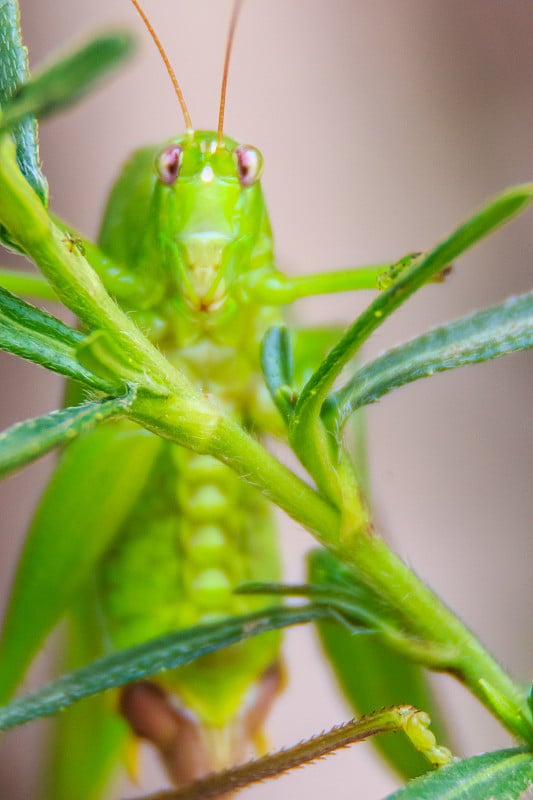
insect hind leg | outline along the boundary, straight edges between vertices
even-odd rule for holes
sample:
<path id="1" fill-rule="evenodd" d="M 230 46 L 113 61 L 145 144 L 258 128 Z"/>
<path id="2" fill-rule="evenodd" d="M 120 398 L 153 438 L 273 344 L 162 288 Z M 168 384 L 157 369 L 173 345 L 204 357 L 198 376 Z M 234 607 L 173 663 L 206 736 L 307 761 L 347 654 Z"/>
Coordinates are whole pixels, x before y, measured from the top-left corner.
<path id="1" fill-rule="evenodd" d="M 231 766 L 246 759 L 250 742 L 256 743 L 260 737 L 262 726 L 268 714 L 273 701 L 281 689 L 282 681 L 282 669 L 277 663 L 265 671 L 254 688 L 241 714 L 230 729 L 205 729 L 193 713 L 177 705 L 176 698 L 154 683 L 145 681 L 130 684 L 122 690 L 120 698 L 120 710 L 136 736 L 149 742 L 155 747 L 171 782 L 178 787 L 191 783 L 204 777 L 216 769 Z"/>

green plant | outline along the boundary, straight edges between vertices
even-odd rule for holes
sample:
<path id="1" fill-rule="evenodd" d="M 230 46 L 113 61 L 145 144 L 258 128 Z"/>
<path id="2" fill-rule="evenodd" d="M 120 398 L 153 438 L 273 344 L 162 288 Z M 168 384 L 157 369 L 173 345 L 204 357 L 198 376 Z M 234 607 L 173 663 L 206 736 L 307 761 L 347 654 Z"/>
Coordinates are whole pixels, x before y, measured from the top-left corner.
<path id="1" fill-rule="evenodd" d="M 3 443 L 6 470 L 42 452 L 65 437 L 65 428 L 95 422 L 95 415 L 126 415 L 180 443 L 218 457 L 258 485 L 308 528 L 345 563 L 356 569 L 357 575 L 348 573 L 322 554 L 314 565 L 313 582 L 326 582 L 304 614 L 312 615 L 334 612 L 355 628 L 376 630 L 390 647 L 427 666 L 456 672 L 514 734 L 530 742 L 529 713 L 523 696 L 454 617 L 414 577 L 370 531 L 368 519 L 347 454 L 334 435 L 342 426 L 348 413 L 403 383 L 422 375 L 531 345 L 531 300 L 529 296 L 419 340 L 416 344 L 365 368 L 334 395 L 328 396 L 330 379 L 365 337 L 411 292 L 445 268 L 465 247 L 521 208 L 529 200 L 530 186 L 505 193 L 437 250 L 401 264 L 391 273 L 380 268 L 382 292 L 337 348 L 305 386 L 294 385 L 290 363 L 291 336 L 278 327 L 268 333 L 264 343 L 264 370 L 271 393 L 288 423 L 292 445 L 320 490 L 316 495 L 272 459 L 231 420 L 210 405 L 180 375 L 176 375 L 123 314 L 115 308 L 83 262 L 83 250 L 76 236 L 60 228 L 54 241 L 47 235 L 48 217 L 24 186 L 13 164 L 6 141 L 2 166 L 5 186 L 13 190 L 8 202 L 6 191 L 0 215 L 10 239 L 32 255 L 57 286 L 69 284 L 68 303 L 90 329 L 109 331 L 108 335 L 81 335 L 5 296 L 4 303 L 6 348 L 83 380 L 93 391 L 116 396 L 100 405 L 65 412 L 59 417 L 14 430 Z M 528 781 L 529 756 L 509 756 L 510 770 L 518 763 Z M 265 624 L 294 621 L 289 612 L 270 612 Z M 332 652 L 342 639 L 343 629 L 336 629 L 329 647 L 340 670 L 341 659 Z M 231 640 L 227 623 L 219 627 L 220 643 Z M 366 376 L 365 389 L 373 384 L 374 390 L 361 393 L 361 376 Z M 217 643 L 216 631 L 209 629 L 209 647 Z M 34 96 L 38 108 L 42 100 L 42 88 Z M 123 660 L 118 680 L 127 678 Z M 5 720 L 21 706 L 5 710 Z M 56 437 L 45 442 L 44 431 Z M 476 761 L 465 769 L 479 770 Z"/>

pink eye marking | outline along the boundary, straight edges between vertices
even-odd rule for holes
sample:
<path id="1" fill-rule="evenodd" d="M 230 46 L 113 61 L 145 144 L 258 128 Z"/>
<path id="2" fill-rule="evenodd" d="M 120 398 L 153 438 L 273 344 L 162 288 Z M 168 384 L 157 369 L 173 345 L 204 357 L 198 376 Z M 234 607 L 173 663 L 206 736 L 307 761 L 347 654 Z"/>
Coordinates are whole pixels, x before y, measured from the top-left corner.
<path id="1" fill-rule="evenodd" d="M 162 151 L 157 160 L 156 165 L 160 180 L 167 185 L 173 185 L 178 178 L 179 172 L 183 157 L 183 150 L 179 145 L 174 144 Z"/>
<path id="2" fill-rule="evenodd" d="M 263 159 L 259 151 L 254 147 L 247 145 L 241 145 L 235 148 L 234 153 L 236 158 L 240 184 L 244 187 L 249 187 L 259 180 L 262 173 L 263 165 Z"/>

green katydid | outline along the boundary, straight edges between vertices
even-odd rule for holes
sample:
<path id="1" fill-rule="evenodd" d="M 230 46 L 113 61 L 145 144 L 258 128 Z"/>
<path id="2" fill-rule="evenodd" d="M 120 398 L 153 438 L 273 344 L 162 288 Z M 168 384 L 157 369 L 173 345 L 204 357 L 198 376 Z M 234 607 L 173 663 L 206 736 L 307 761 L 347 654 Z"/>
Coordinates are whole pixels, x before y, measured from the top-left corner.
<path id="1" fill-rule="evenodd" d="M 187 133 L 159 147 L 143 149 L 133 156 L 112 192 L 98 250 L 65 229 L 70 248 L 82 247 L 103 282 L 139 325 L 206 393 L 213 394 L 247 426 L 258 432 L 282 432 L 281 421 L 264 393 L 259 375 L 259 342 L 268 327 L 279 320 L 278 306 L 307 295 L 356 288 L 382 288 L 395 274 L 387 265 L 290 280 L 275 268 L 269 225 L 259 185 L 261 157 L 255 148 L 237 144 L 223 135 L 223 101 L 218 132 L 195 132 L 185 111 Z M 104 532 L 93 562 L 105 551 L 98 567 L 98 589 L 110 638 L 120 647 L 214 616 L 256 607 L 259 601 L 231 595 L 232 588 L 249 578 L 272 580 L 277 577 L 276 552 L 266 508 L 257 495 L 237 482 L 232 473 L 208 457 L 189 455 L 125 425 L 98 430 L 68 449 L 37 514 L 27 552 L 48 537 L 57 520 L 61 491 L 71 480 L 69 513 L 63 520 L 64 530 L 85 525 L 89 536 L 96 520 L 86 514 L 104 507 L 102 496 L 90 493 L 109 480 L 109 492 L 119 494 L 119 470 L 114 480 L 102 467 L 111 462 L 135 465 L 136 486 L 122 506 L 115 502 L 110 529 Z M 181 742 L 193 741 L 196 753 L 209 749 L 212 764 L 233 759 L 238 749 L 226 734 L 238 718 L 237 745 L 257 726 L 258 710 L 274 692 L 278 641 L 272 636 L 268 642 L 255 643 L 168 677 L 167 683 L 199 717 L 208 742 L 199 747 L 198 730 L 187 727 L 184 714 L 173 713 L 160 689 L 136 686 L 123 695 L 123 710 L 136 729 L 164 749 L 156 715 L 170 715 Z M 325 331 L 314 350 L 302 343 L 296 360 L 298 373 L 311 369 L 331 343 L 331 332 Z M 163 752 L 177 781 L 199 774 L 185 770 L 174 752 Z M 243 710 L 245 694 L 252 684 L 262 685 L 265 693 L 249 707 L 250 718 Z M 86 593 L 75 601 L 77 619 L 91 625 Z M 72 486 L 85 480 L 83 498 Z M 233 549 L 228 559 L 229 533 Z M 18 657 L 28 660 L 33 651 Z M 293 384 L 303 382 L 297 373 Z"/>
<path id="2" fill-rule="evenodd" d="M 276 269 L 270 227 L 259 182 L 263 159 L 257 148 L 238 144 L 223 134 L 224 105 L 230 53 L 240 4 L 234 6 L 227 46 L 218 131 L 194 131 L 183 96 L 158 39 L 138 3 L 132 0 L 163 56 L 183 111 L 187 132 L 165 144 L 137 151 L 126 165 L 111 194 L 97 248 L 66 230 L 70 249 L 80 245 L 108 289 L 154 342 L 194 380 L 257 432 L 283 433 L 283 426 L 260 378 L 259 344 L 268 327 L 280 321 L 279 306 L 309 295 L 361 288 L 379 288 L 392 265 L 382 264 L 360 269 L 290 279 Z M 232 595 L 232 589 L 247 580 L 273 581 L 280 576 L 274 531 L 265 502 L 217 461 L 168 445 L 161 446 L 154 438 L 120 425 L 96 430 L 68 448 L 40 504 L 21 563 L 3 639 L 4 664 L 16 664 L 0 673 L 1 696 L 8 697 L 45 633 L 63 611 L 64 599 L 26 639 L 20 635 L 25 580 L 36 553 L 58 523 L 74 542 L 90 536 L 106 514 L 108 521 L 94 547 L 94 561 L 106 554 L 97 570 L 96 590 L 105 620 L 105 635 L 120 648 L 173 629 L 262 606 L 266 600 Z M 162 744 L 156 722 L 170 724 L 170 712 L 160 691 L 141 686 L 124 692 L 122 706 L 134 729 L 159 745 L 174 780 L 181 782 L 201 775 L 211 766 L 227 765 L 240 757 L 248 739 L 256 735 L 278 683 L 279 636 L 254 641 L 180 671 L 165 682 L 199 718 L 200 732 L 182 715 L 172 712 L 181 749 L 188 739 L 196 754 L 191 767 Z M 332 343 L 334 332 L 327 330 L 296 341 L 299 383 Z M 112 495 L 125 491 L 102 465 L 133 465 L 128 501 L 110 503 L 101 489 L 104 481 Z M 77 625 L 94 626 L 86 597 L 75 602 Z M 117 726 L 103 703 L 99 705 L 99 731 Z M 78 662 L 99 654 L 78 644 Z M 79 575 L 68 589 L 69 604 L 78 593 Z M 27 293 L 36 287 L 19 284 L 11 286 Z M 52 793 L 68 790 L 55 779 Z M 120 747 L 121 733 L 109 734 Z M 56 777 L 65 768 L 56 763 Z"/>

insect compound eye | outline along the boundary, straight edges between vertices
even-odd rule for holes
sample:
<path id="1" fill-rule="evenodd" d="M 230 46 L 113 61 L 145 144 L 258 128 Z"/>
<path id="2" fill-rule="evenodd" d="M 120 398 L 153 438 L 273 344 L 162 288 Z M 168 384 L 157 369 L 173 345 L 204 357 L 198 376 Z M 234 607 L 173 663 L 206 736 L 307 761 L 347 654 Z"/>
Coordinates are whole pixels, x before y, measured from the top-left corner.
<path id="1" fill-rule="evenodd" d="M 241 145 L 235 148 L 234 152 L 236 160 L 240 183 L 242 187 L 249 187 L 258 181 L 262 173 L 263 167 L 263 159 L 261 153 L 255 147 L 247 145 Z"/>
<path id="2" fill-rule="evenodd" d="M 173 185 L 177 179 L 183 158 L 183 149 L 179 145 L 175 144 L 168 147 L 161 152 L 156 161 L 156 166 L 159 177 L 162 182 L 167 185 Z"/>

